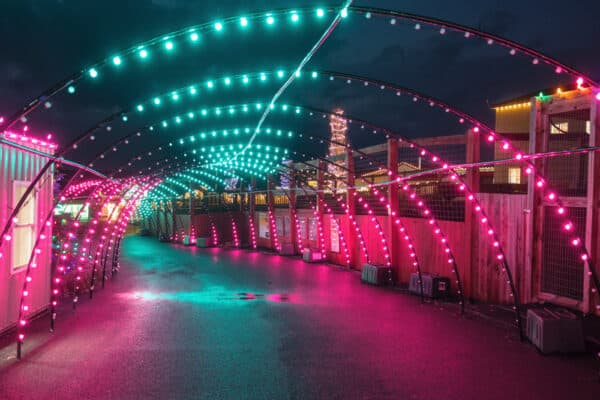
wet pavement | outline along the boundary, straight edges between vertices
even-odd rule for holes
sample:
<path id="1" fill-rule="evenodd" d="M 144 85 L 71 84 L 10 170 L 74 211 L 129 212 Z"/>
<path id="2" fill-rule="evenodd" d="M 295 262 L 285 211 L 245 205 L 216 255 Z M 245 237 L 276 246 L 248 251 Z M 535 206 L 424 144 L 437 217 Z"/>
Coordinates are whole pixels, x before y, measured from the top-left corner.
<path id="1" fill-rule="evenodd" d="M 596 362 L 589 356 L 542 356 L 530 345 L 520 342 L 513 331 L 507 331 L 481 319 L 459 316 L 453 308 L 420 303 L 418 298 L 360 284 L 359 275 L 328 266 L 304 263 L 300 260 L 241 250 L 199 249 L 163 244 L 151 238 L 131 237 L 124 241 L 120 274 L 91 300 L 83 301 L 75 312 L 65 305 L 58 315 L 56 332 L 49 334 L 47 317 L 35 322 L 29 331 L 22 361 L 14 360 L 14 345 L 0 341 L 0 399 L 407 399 L 600 399 Z"/>

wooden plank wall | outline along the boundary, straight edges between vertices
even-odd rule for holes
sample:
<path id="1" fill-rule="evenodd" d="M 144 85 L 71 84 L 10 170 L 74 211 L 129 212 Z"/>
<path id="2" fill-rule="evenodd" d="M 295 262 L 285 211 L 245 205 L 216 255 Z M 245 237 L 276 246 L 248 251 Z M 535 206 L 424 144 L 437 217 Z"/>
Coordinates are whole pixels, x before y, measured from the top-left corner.
<path id="1" fill-rule="evenodd" d="M 415 218 L 402 218 L 403 223 L 412 238 L 420 265 L 422 273 L 435 274 L 451 278 L 453 292 L 456 293 L 457 288 L 452 269 L 452 265 L 448 263 L 446 254 L 440 242 L 440 238 L 433 233 L 431 227 L 428 223 L 427 219 Z M 459 272 L 463 281 L 466 276 L 465 272 L 468 268 L 468 256 L 467 249 L 468 243 L 460 239 L 466 237 L 467 231 L 464 222 L 446 221 L 439 221 L 440 227 L 448 238 L 450 247 L 454 255 Z M 400 257 L 406 261 L 401 265 L 400 278 L 400 282 L 408 282 L 409 275 L 416 270 L 410 263 L 409 257 Z M 405 243 L 397 243 L 402 254 L 408 253 Z"/>
<path id="2" fill-rule="evenodd" d="M 526 195 L 517 195 L 482 193 L 478 197 L 490 220 L 499 236 L 501 244 L 506 254 L 506 259 L 514 278 L 515 284 L 518 289 L 521 302 L 531 301 L 531 279 L 525 271 L 525 223 Z M 478 240 L 479 259 L 475 261 L 472 290 L 474 297 L 478 300 L 494 303 L 509 303 L 513 301 L 510 295 L 509 286 L 495 256 L 496 253 L 488 240 Z M 479 235 L 480 238 L 484 236 L 485 232 Z"/>
<path id="3" fill-rule="evenodd" d="M 439 224 L 449 240 L 449 244 L 456 260 L 466 296 L 477 301 L 510 304 L 513 300 L 504 274 L 496 258 L 496 252 L 488 235 L 483 232 L 477 232 L 472 241 L 465 240 L 469 230 L 465 222 L 447 221 L 440 220 Z M 526 204 L 526 195 L 516 195 L 481 193 L 478 197 L 495 229 L 498 233 L 522 301 L 526 302 L 531 300 L 531 280 L 525 269 L 525 225 L 524 211 Z M 457 288 L 451 264 L 447 263 L 447 258 L 438 236 L 434 235 L 431 227 L 426 219 L 414 218 L 401 218 L 412 238 L 423 273 L 436 274 L 450 278 L 455 292 Z M 386 260 L 379 233 L 370 220 L 371 216 L 365 215 L 355 217 L 366 240 L 371 260 L 374 264 L 384 265 Z M 397 282 L 408 283 L 410 274 L 415 271 L 405 241 L 393 244 L 400 248 L 400 265 L 393 267 Z M 231 221 L 228 213 L 214 213 L 213 218 L 216 222 L 221 242 L 231 240 Z M 210 235 L 208 215 L 194 215 L 193 221 L 198 236 Z M 234 215 L 240 229 L 240 241 L 249 243 L 245 213 L 236 213 Z M 340 226 L 346 239 L 353 231 L 346 215 L 335 215 L 340 221 Z M 326 248 L 330 249 L 330 216 L 326 214 L 323 219 Z M 328 251 L 327 261 L 344 266 L 346 261 L 341 254 Z M 384 216 L 376 217 L 384 232 L 388 231 L 388 218 Z M 298 210 L 299 218 L 312 218 L 312 210 Z M 261 247 L 271 248 L 270 240 L 260 238 L 257 243 Z M 354 262 L 352 268 L 361 269 L 366 260 L 362 257 Z M 318 242 L 305 239 L 304 245 L 316 248 Z M 288 215 L 287 210 L 277 209 L 276 215 L 284 217 Z M 470 256 L 473 245 L 477 250 L 471 264 Z M 280 238 L 282 242 L 290 239 Z M 258 225 L 255 228 L 258 235 Z"/>

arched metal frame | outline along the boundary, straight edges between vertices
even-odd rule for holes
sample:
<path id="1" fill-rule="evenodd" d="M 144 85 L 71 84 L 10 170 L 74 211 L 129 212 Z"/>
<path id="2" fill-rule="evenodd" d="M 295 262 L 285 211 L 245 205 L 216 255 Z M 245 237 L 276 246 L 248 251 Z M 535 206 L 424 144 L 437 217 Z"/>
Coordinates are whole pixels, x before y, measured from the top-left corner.
<path id="1" fill-rule="evenodd" d="M 581 76 L 584 82 L 595 88 L 598 84 L 567 65 L 563 64 L 552 58 L 527 47 L 503 38 L 461 25 L 438 19 L 400 12 L 367 7 L 349 7 L 349 10 L 369 17 L 373 15 L 403 19 L 436 26 L 447 29 L 464 32 L 466 37 L 474 36 L 486 39 L 489 44 L 497 43 L 510 49 L 519 51 L 534 58 L 534 65 L 541 60 L 546 63 L 555 66 L 557 73 L 565 72 L 572 75 Z M 62 149 L 46 163 L 18 203 L 0 237 L 0 247 L 5 235 L 11 227 L 11 222 L 41 178 L 54 163 L 61 161 L 63 156 L 71 147 L 75 146 L 92 132 L 88 132 L 78 138 L 69 146 Z M 42 102 L 64 89 L 75 81 L 81 79 L 87 70 L 83 70 L 54 86 L 30 103 L 14 116 L 8 119 L 2 128 L 8 128 L 21 117 L 31 112 Z M 527 163 L 532 168 L 538 183 L 538 187 L 546 187 L 546 178 L 538 175 L 532 163 L 525 155 L 517 154 L 514 159 Z M 598 289 L 598 278 L 589 257 L 589 253 L 584 244 L 584 251 L 594 283 Z M 502 137 L 473 118 L 477 127 L 481 127 L 489 132 L 492 143 L 496 137 Z M 510 269 L 506 268 L 512 290 L 516 294 L 510 273 Z M 256 13 L 249 16 L 253 18 L 260 18 L 263 14 Z M 158 38 L 145 43 L 149 45 L 158 43 Z M 43 227 L 36 241 L 36 246 L 40 239 L 44 228 Z M 556 198 L 557 205 L 563 207 L 560 199 Z M 206 24 L 198 27 L 200 30 L 210 26 Z M 140 47 L 136 46 L 127 51 L 133 52 Z M 175 34 L 179 35 L 190 30 L 183 30 Z M 277 12 L 282 14 L 290 10 L 281 10 Z M 106 63 L 105 61 L 95 65 L 99 67 Z M 357 79 L 357 76 L 348 76 L 348 79 Z M 444 103 L 431 100 L 440 106 Z M 34 254 L 33 252 L 29 264 L 33 261 Z M 233 18 L 225 21 L 233 21 Z M 65 188 L 69 187 L 69 183 Z"/>

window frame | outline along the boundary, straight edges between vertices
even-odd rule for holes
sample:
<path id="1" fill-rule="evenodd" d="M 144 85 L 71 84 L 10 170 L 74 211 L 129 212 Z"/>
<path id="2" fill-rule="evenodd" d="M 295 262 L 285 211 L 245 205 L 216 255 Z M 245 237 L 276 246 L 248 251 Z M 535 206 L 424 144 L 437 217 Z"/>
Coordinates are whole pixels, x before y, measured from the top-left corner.
<path id="1" fill-rule="evenodd" d="M 17 237 L 16 233 L 18 229 L 29 229 L 31 234 L 31 247 L 30 252 L 32 252 L 35 246 L 35 234 L 37 226 L 37 215 L 38 207 L 36 191 L 34 190 L 29 195 L 33 202 L 33 214 L 31 223 L 21 224 L 18 218 L 12 229 L 11 258 L 10 274 L 13 275 L 26 271 L 28 263 L 28 259 L 24 265 L 16 265 L 17 248 Z M 31 183 L 30 181 L 17 180 L 13 180 L 12 185 L 12 197 L 11 199 L 12 209 L 14 209 L 21 198 L 17 198 L 17 187 L 23 187 L 27 188 Z M 22 211 L 21 209 L 17 214 L 17 215 Z"/>

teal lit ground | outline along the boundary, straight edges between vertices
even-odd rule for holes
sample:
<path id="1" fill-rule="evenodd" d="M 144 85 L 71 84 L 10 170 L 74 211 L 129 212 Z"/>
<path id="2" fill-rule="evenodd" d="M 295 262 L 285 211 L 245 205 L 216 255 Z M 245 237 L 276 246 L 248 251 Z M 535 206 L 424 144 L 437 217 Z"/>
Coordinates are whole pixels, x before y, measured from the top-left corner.
<path id="1" fill-rule="evenodd" d="M 152 238 L 130 237 L 124 241 L 122 271 L 91 301 L 84 301 L 74 313 L 66 306 L 60 313 L 55 334 L 47 334 L 47 320 L 39 321 L 26 345 L 27 357 L 19 363 L 14 360 L 14 343 L 0 349 L 0 399 L 42 399 L 423 399 L 446 398 L 479 399 L 597 399 L 600 394 L 594 360 L 586 357 L 544 357 L 508 332 L 477 319 L 462 318 L 449 309 L 420 304 L 417 298 L 360 284 L 359 276 L 333 267 L 303 263 L 299 260 L 241 250 L 199 249 L 161 244 Z"/>

